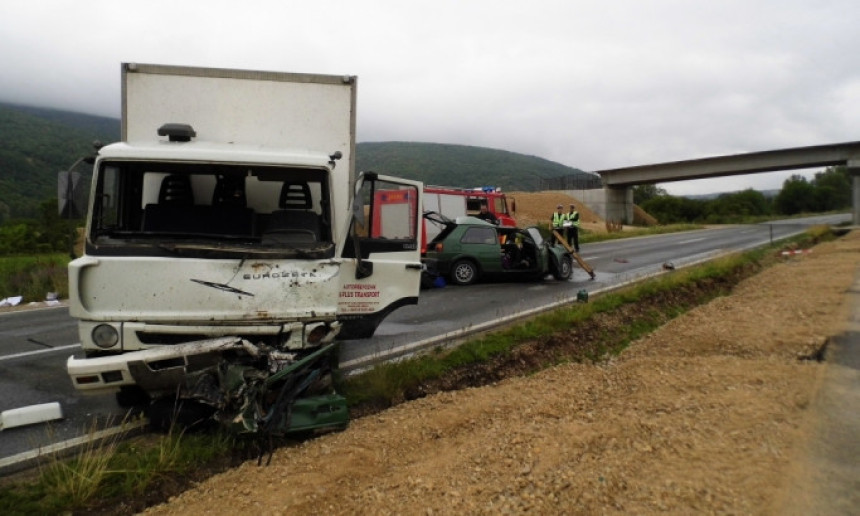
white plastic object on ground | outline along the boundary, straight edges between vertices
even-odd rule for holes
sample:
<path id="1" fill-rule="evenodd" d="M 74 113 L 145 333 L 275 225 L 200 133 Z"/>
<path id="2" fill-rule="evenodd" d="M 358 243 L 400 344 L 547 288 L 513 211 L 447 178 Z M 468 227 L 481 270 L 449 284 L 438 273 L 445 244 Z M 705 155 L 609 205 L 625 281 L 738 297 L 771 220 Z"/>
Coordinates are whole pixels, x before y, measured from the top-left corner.
<path id="1" fill-rule="evenodd" d="M 10 428 L 45 422 L 63 418 L 61 406 L 58 402 L 51 402 L 42 404 L 34 405 L 7 410 L 0 413 L 0 430 L 4 430 Z"/>
<path id="2" fill-rule="evenodd" d="M 17 306 L 22 300 L 24 296 L 15 296 L 9 297 L 0 300 L 0 307 L 7 306 Z"/>

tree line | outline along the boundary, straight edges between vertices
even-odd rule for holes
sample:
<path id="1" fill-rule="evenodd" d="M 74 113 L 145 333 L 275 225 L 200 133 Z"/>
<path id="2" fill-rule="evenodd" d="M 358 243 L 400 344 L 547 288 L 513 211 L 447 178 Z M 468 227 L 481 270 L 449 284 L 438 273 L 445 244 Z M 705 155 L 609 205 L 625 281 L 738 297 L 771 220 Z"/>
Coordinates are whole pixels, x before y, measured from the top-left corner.
<path id="1" fill-rule="evenodd" d="M 742 223 L 758 217 L 781 216 L 791 216 L 806 213 L 817 213 L 843 210 L 852 206 L 852 191 L 851 178 L 845 166 L 831 167 L 815 174 L 811 181 L 800 175 L 792 175 L 783 184 L 782 188 L 776 196 L 770 197 L 752 189 L 731 193 L 722 194 L 712 199 L 693 199 L 668 195 L 665 190 L 654 185 L 642 185 L 634 187 L 634 202 L 662 224 L 679 223 Z"/>
<path id="2" fill-rule="evenodd" d="M 83 219 L 62 219 L 58 213 L 58 203 L 55 199 L 43 201 L 39 206 L 39 215 L 34 218 L 22 218 L 10 219 L 0 224 L 0 255 L 29 255 L 68 251 L 78 227 L 83 226 Z"/>

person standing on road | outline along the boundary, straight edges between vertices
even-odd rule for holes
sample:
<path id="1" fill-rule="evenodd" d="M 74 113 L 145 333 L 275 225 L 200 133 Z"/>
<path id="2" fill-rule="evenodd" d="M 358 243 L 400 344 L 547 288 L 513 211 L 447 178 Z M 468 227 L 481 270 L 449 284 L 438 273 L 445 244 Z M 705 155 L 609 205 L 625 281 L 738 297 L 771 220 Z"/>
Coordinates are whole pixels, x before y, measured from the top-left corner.
<path id="1" fill-rule="evenodd" d="M 565 227 L 565 223 L 567 220 L 567 215 L 563 211 L 563 205 L 559 204 L 557 206 L 556 212 L 553 213 L 550 219 L 551 225 L 551 229 L 558 232 L 559 235 L 564 235 L 566 231 Z"/>
<path id="2" fill-rule="evenodd" d="M 573 247 L 576 253 L 579 253 L 578 231 L 580 224 L 580 215 L 573 203 L 571 203 L 567 217 L 568 224 L 566 228 L 567 230 L 566 235 L 565 235 L 568 241 Z"/>

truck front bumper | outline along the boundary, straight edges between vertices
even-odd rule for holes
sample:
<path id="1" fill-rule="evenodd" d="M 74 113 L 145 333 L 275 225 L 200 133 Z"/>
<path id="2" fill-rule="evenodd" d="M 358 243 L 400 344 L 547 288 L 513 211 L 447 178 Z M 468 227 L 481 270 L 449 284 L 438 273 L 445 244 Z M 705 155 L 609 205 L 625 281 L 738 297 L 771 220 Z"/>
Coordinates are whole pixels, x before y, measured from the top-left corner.
<path id="1" fill-rule="evenodd" d="M 73 355 L 67 360 L 67 370 L 76 389 L 92 394 L 117 391 L 122 386 L 138 385 L 147 392 L 168 392 L 181 385 L 187 373 L 202 369 L 217 364 L 223 352 L 238 349 L 253 350 L 257 348 L 239 337 L 221 337 L 217 338 L 93 358 L 76 359 Z"/>

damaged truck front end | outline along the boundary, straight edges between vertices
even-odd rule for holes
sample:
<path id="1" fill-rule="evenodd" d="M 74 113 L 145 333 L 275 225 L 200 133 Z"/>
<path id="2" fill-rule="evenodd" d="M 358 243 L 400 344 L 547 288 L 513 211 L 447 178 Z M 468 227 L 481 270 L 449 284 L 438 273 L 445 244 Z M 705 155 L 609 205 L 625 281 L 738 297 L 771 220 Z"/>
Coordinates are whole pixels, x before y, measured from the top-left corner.
<path id="1" fill-rule="evenodd" d="M 210 421 L 215 422 L 239 435 L 277 435 L 344 428 L 348 423 L 346 400 L 335 391 L 332 378 L 337 369 L 337 343 L 329 343 L 309 353 L 286 352 L 236 337 L 223 337 L 83 360 L 70 357 L 67 366 L 72 379 L 86 381 L 95 377 L 122 378 L 122 389 L 133 388 L 145 397 L 147 414 L 153 427 L 166 430 L 174 423 L 190 426 Z"/>
<path id="2" fill-rule="evenodd" d="M 121 405 L 145 405 L 157 425 L 181 405 L 180 417 L 217 421 L 242 433 L 274 433 L 344 426 L 346 407 L 333 388 L 338 340 L 370 336 L 383 318 L 397 307 L 417 303 L 421 270 L 419 232 L 422 183 L 355 171 L 356 76 L 329 75 L 124 63 L 121 68 L 121 142 L 100 148 L 94 160 L 83 255 L 69 264 L 70 314 L 78 319 L 83 356 L 70 357 L 67 366 L 74 386 L 82 392 L 116 392 Z M 374 204 L 377 190 L 392 191 L 411 201 L 395 213 Z"/>
<path id="3" fill-rule="evenodd" d="M 121 405 L 145 405 L 155 427 L 173 420 L 211 419 L 242 434 L 277 434 L 344 427 L 348 419 L 345 400 L 335 392 L 332 377 L 337 368 L 337 341 L 344 327 L 363 321 L 372 328 L 395 307 L 417 302 L 420 269 L 417 212 L 388 222 L 373 203 L 375 189 L 400 189 L 419 203 L 421 184 L 372 174 L 359 176 L 351 205 L 337 207 L 332 195 L 334 156 L 304 154 L 278 158 L 284 162 L 274 162 L 273 155 L 230 145 L 229 158 L 216 147 L 131 145 L 122 143 L 103 148 L 96 162 L 84 256 L 69 264 L 71 314 L 78 318 L 84 357 L 70 357 L 66 366 L 76 388 L 84 392 L 116 391 Z M 202 153 L 221 160 L 200 160 Z M 382 228 L 381 233 L 368 231 L 370 226 Z"/>

